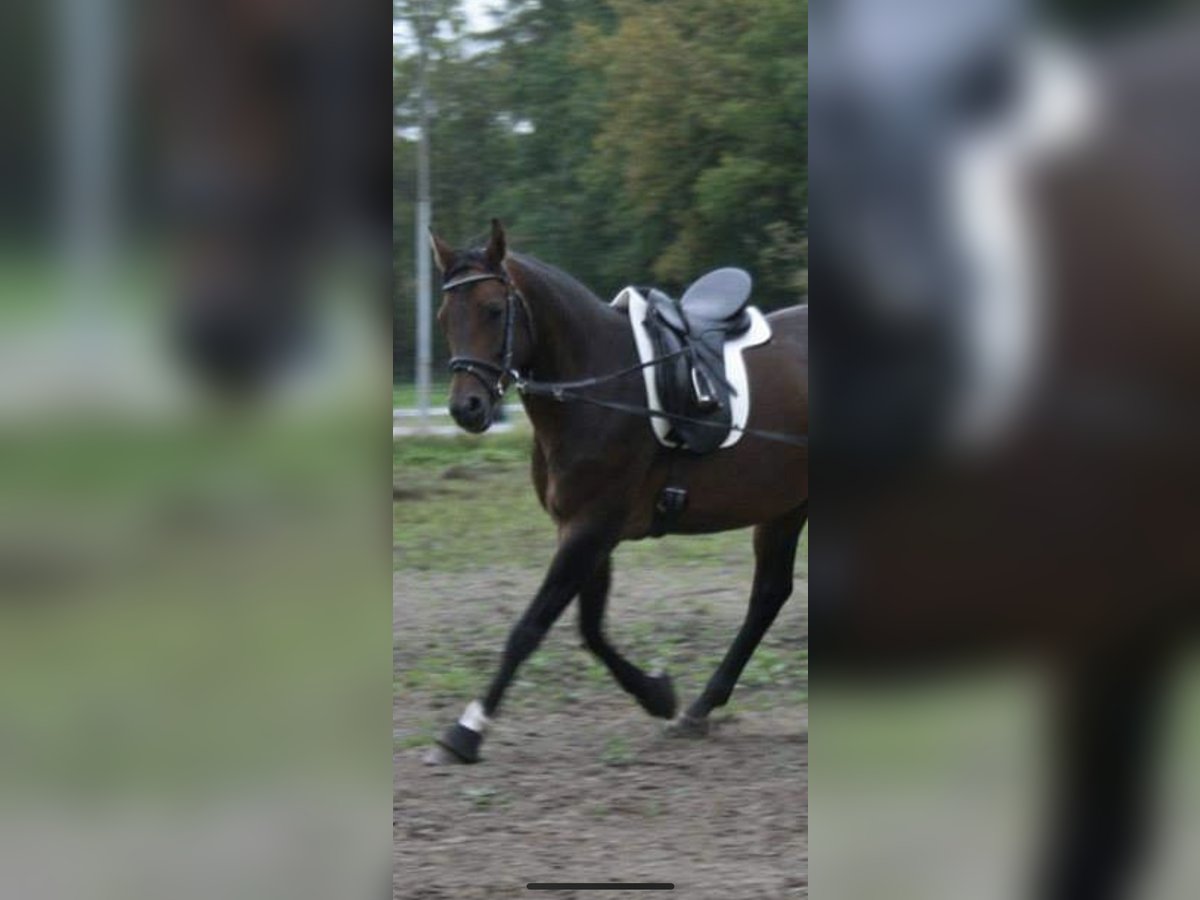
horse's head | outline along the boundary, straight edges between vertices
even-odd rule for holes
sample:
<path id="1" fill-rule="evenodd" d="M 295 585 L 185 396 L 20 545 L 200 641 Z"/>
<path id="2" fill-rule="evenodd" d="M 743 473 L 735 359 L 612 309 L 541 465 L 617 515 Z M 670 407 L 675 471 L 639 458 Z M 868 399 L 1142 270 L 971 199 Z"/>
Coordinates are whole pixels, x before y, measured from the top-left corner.
<path id="1" fill-rule="evenodd" d="M 1069 56 L 1035 33 L 1023 4 L 1002 0 L 842 0 L 813 6 L 811 25 L 810 163 L 813 281 L 828 300 L 822 333 L 841 343 L 822 382 L 845 399 L 826 405 L 843 417 L 844 431 L 824 422 L 823 434 L 844 434 L 839 458 L 849 459 L 851 445 L 881 462 L 973 445 L 999 435 L 1025 396 L 1040 326 L 1033 175 L 1080 119 L 1084 92 Z"/>
<path id="2" fill-rule="evenodd" d="M 527 307 L 517 291 L 505 266 L 506 248 L 505 234 L 499 221 L 493 218 L 490 238 L 483 249 L 456 250 L 431 232 L 431 241 L 436 262 L 443 277 L 443 301 L 436 316 L 450 348 L 452 377 L 449 404 L 450 413 L 458 424 L 469 432 L 481 433 L 489 427 L 514 373 L 524 367 L 532 350 L 531 325 Z"/>
<path id="3" fill-rule="evenodd" d="M 944 315 L 949 295 L 962 290 L 963 269 L 955 211 L 952 157 L 965 137 L 1002 118 L 1016 95 L 1016 58 L 1014 38 L 1021 23 L 1009 0 L 851 0 L 813 6 L 814 58 L 811 70 L 811 153 L 814 241 L 820 241 L 821 266 L 836 265 L 850 296 L 838 302 L 861 305 L 861 312 L 888 327 L 910 327 Z"/>

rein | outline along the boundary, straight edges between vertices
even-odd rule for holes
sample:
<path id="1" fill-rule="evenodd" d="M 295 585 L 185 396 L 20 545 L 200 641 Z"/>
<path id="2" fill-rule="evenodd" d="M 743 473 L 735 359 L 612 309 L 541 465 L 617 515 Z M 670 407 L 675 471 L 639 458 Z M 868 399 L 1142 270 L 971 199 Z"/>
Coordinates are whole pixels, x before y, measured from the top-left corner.
<path id="1" fill-rule="evenodd" d="M 664 362 L 687 351 L 677 351 L 620 372 L 578 382 L 538 382 L 520 379 L 515 382 L 519 392 L 525 395 L 550 397 L 559 402 L 575 401 L 619 412 L 651 418 L 659 418 L 714 429 L 735 431 L 767 440 L 802 447 L 808 446 L 807 436 L 742 427 L 732 424 L 726 425 L 635 405 L 600 399 L 576 392 L 576 387 L 585 387 Z"/>
<path id="2" fill-rule="evenodd" d="M 452 373 L 462 372 L 478 379 L 497 403 L 502 399 L 509 385 L 514 385 L 522 396 L 548 397 L 558 402 L 574 401 L 628 414 L 651 418 L 660 418 L 707 428 L 735 431 L 767 440 L 797 446 L 808 446 L 807 436 L 720 424 L 682 415 L 590 396 L 579 391 L 619 379 L 686 354 L 688 350 L 684 348 L 614 372 L 575 381 L 548 382 L 532 380 L 523 376 L 513 365 L 514 342 L 513 337 L 516 307 L 519 302 L 525 311 L 526 325 L 533 343 L 533 325 L 528 303 L 521 296 L 506 273 L 478 273 L 450 280 L 442 285 L 443 292 L 482 282 L 498 281 L 506 288 L 504 331 L 500 364 L 472 357 L 457 356 L 449 360 L 448 367 Z"/>

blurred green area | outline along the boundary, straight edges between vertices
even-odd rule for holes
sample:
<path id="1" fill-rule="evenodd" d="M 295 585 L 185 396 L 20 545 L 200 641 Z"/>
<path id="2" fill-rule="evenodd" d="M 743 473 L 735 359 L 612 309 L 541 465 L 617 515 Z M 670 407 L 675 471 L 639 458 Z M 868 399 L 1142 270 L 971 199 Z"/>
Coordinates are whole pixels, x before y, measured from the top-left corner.
<path id="1" fill-rule="evenodd" d="M 822 824 L 813 831 L 811 850 L 821 860 L 812 879 L 822 895 L 837 900 L 869 896 L 938 900 L 980 895 L 979 885 L 989 885 L 988 897 L 1025 896 L 1051 834 L 1051 805 L 1058 773 L 1051 738 L 1057 723 L 1051 670 L 1029 664 L 970 667 L 855 688 L 818 680 L 811 703 L 810 767 L 820 775 L 810 782 L 809 817 Z M 1194 895 L 1196 871 L 1194 852 L 1200 826 L 1200 690 L 1200 658 L 1181 666 L 1167 710 L 1165 737 L 1152 774 L 1153 808 L 1171 826 L 1155 833 L 1153 882 L 1131 895 L 1144 900 L 1180 900 Z"/>
<path id="2" fill-rule="evenodd" d="M 22 324 L 35 325 L 45 324 L 65 315 L 87 312 L 106 315 L 131 312 L 145 315 L 161 306 L 165 288 L 169 258 L 164 250 L 146 245 L 136 248 L 124 248 L 120 256 L 106 264 L 102 272 L 106 285 L 101 295 L 93 282 L 83 285 L 82 297 L 78 296 L 80 285 L 72 283 L 72 278 L 77 277 L 62 254 L 53 247 L 23 239 L 18 241 L 0 241 L 0 322 L 9 327 Z M 87 303 L 94 304 L 90 310 L 83 307 Z"/>
<path id="3" fill-rule="evenodd" d="M 6 428 L 0 436 L 0 580 L 0 735 L 0 784 L 7 796 L 170 796 L 200 791 L 240 791 L 244 784 L 313 774 L 386 784 L 384 711 L 389 707 L 389 576 L 379 532 L 386 503 L 372 477 L 386 463 L 374 416 L 350 406 L 340 414 L 285 423 L 244 419 L 113 427 Z"/>
<path id="4" fill-rule="evenodd" d="M 163 247 L 121 242 L 110 257 L 81 262 L 54 241 L 24 236 L 0 241 L 0 649 L 0 807 L 13 812 L 95 801 L 93 808 L 194 798 L 241 797 L 247 787 L 348 785 L 386 793 L 390 667 L 390 574 L 382 475 L 388 465 L 382 418 L 387 336 L 355 264 L 332 260 L 312 285 L 317 314 L 312 361 L 248 404 L 224 403 L 201 392 L 183 374 L 168 342 L 169 280 L 179 261 Z"/>
<path id="5" fill-rule="evenodd" d="M 352 212 L 328 228 L 261 215 L 281 191 L 310 219 L 363 205 L 351 197 L 372 161 L 344 151 L 346 135 L 363 134 L 382 105 L 366 99 L 341 37 L 361 22 L 383 39 L 382 22 L 354 4 L 293 5 L 276 16 L 246 16 L 246 5 L 98 2 L 8 3 L 4 15 L 5 143 L 0 210 L 0 896 L 28 898 L 376 897 L 389 869 L 390 576 L 384 484 L 388 463 L 382 421 L 387 345 L 378 227 L 362 228 Z M 271 302 L 312 303 L 302 346 L 253 397 L 218 397 L 187 370 L 178 338 L 189 313 L 232 295 L 236 314 L 285 320 L 287 310 Z M 257 179 L 234 151 L 249 121 L 270 178 Z M 279 156 L 307 160 L 303 185 L 280 176 Z M 354 127 L 335 127 L 313 111 L 344 107 Z M 210 287 L 220 269 L 221 297 Z"/>

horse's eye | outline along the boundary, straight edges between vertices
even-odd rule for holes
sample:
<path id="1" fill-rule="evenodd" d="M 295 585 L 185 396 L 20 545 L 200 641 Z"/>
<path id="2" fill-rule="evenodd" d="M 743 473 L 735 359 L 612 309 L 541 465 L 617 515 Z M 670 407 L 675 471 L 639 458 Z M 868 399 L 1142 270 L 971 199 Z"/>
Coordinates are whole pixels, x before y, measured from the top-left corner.
<path id="1" fill-rule="evenodd" d="M 485 308 L 485 313 L 489 321 L 496 321 L 500 319 L 503 313 L 502 307 L 495 305 L 490 305 Z"/>

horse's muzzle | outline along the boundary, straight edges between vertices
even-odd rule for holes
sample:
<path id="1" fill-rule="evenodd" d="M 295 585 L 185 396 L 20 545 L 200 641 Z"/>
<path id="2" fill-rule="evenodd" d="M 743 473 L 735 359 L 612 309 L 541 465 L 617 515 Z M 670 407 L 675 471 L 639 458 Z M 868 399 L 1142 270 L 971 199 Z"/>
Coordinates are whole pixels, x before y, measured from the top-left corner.
<path id="1" fill-rule="evenodd" d="M 492 412 L 490 402 L 476 394 L 468 394 L 467 396 L 452 401 L 449 408 L 451 415 L 457 424 L 465 430 L 472 433 L 481 433 L 487 430 L 492 422 Z"/>

